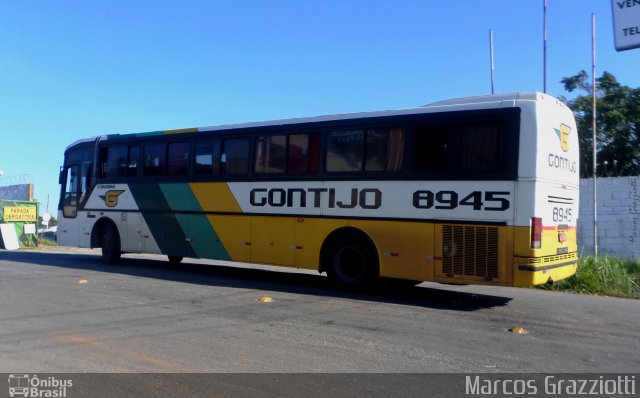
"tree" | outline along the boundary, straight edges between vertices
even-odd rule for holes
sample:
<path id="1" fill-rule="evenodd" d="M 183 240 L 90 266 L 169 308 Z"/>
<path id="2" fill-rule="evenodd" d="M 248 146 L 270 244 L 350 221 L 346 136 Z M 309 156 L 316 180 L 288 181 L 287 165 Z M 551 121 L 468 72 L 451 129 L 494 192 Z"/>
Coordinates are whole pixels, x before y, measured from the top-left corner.
<path id="1" fill-rule="evenodd" d="M 54 217 L 52 216 L 50 220 L 49 219 L 48 227 L 53 227 L 58 225 L 58 220 Z M 43 226 L 43 221 L 44 221 L 42 216 L 39 216 L 38 219 L 38 225 Z"/>
<path id="2" fill-rule="evenodd" d="M 640 88 L 633 88 L 621 85 L 611 73 L 605 71 L 600 78 L 596 79 L 597 89 L 596 130 L 597 148 L 597 176 L 619 176 L 640 175 Z M 581 163 L 580 174 L 581 178 L 588 178 L 593 176 L 592 165 L 593 142 L 592 123 L 592 98 L 593 88 L 587 73 L 583 70 L 576 75 L 563 78 L 561 81 L 568 92 L 579 90 L 587 93 L 571 100 L 563 99 L 574 112 L 578 129 L 580 145 L 580 159 Z"/>

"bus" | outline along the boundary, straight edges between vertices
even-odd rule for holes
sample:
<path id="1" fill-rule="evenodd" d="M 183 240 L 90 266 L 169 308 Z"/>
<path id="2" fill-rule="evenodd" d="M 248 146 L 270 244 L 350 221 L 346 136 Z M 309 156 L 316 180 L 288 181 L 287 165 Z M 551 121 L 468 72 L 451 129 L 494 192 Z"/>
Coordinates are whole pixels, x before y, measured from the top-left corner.
<path id="1" fill-rule="evenodd" d="M 445 283 L 526 286 L 554 283 L 575 274 L 578 261 L 576 233 L 579 197 L 579 160 L 578 137 L 573 113 L 565 104 L 549 95 L 535 92 L 471 97 L 443 101 L 411 109 L 345 114 L 133 134 L 114 134 L 79 140 L 66 148 L 60 175 L 61 192 L 58 235 L 59 245 L 101 249 L 102 259 L 110 265 L 119 261 L 122 253 L 150 253 L 166 255 L 176 265 L 185 257 L 274 265 L 316 270 L 341 287 L 359 287 L 381 278 L 416 284 L 425 281 Z"/>

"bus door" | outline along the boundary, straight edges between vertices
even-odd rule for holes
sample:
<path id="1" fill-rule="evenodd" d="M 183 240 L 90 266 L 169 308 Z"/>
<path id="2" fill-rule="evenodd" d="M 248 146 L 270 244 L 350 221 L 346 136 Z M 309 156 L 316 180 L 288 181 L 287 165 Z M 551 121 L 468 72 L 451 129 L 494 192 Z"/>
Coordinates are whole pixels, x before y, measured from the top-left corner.
<path id="1" fill-rule="evenodd" d="M 60 181 L 63 188 L 61 203 L 62 217 L 60 221 L 63 225 L 62 231 L 59 235 L 61 244 L 67 244 L 80 245 L 81 233 L 85 232 L 85 220 L 78 219 L 78 209 L 82 207 L 86 201 L 89 192 L 92 168 L 92 163 L 87 161 L 66 165 L 62 171 L 60 177 Z"/>
<path id="2" fill-rule="evenodd" d="M 142 214 L 137 212 L 131 212 L 126 214 L 126 231 L 127 239 L 122 242 L 123 246 L 122 249 L 128 252 L 144 252 L 145 249 L 152 253 L 159 252 L 157 245 L 154 248 L 150 247 L 146 247 L 147 243 L 150 239 L 151 233 L 145 223 Z"/>

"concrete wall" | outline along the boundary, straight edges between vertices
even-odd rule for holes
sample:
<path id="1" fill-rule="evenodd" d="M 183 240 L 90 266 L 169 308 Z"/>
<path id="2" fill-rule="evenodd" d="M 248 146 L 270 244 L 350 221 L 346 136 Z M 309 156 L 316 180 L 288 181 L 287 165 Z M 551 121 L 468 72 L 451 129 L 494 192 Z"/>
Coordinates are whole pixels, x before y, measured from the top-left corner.
<path id="1" fill-rule="evenodd" d="M 598 255 L 614 255 L 628 259 L 640 260 L 640 176 L 631 177 L 597 178 L 598 224 Z M 582 179 L 580 197 L 580 216 L 578 222 L 578 240 L 579 248 L 583 254 L 592 255 L 594 251 L 593 240 L 593 179 Z"/>

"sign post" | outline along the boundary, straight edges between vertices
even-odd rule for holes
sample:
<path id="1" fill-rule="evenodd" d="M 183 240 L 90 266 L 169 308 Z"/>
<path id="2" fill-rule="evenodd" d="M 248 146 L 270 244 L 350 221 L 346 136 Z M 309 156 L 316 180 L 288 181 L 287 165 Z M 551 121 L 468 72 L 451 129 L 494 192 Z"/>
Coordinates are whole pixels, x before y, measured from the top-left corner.
<path id="1" fill-rule="evenodd" d="M 640 47 L 640 0 L 612 0 L 613 21 L 615 42 L 615 47 L 617 51 L 621 51 L 628 50 Z"/>

